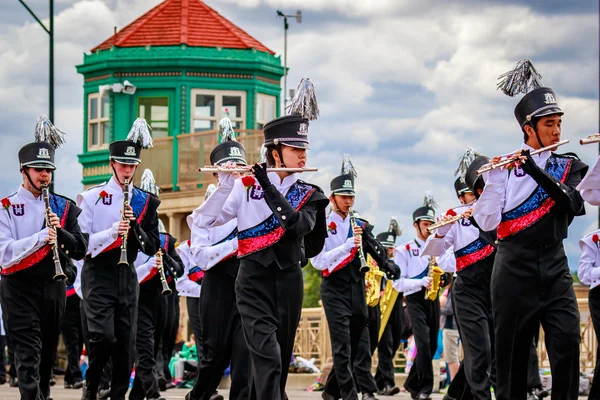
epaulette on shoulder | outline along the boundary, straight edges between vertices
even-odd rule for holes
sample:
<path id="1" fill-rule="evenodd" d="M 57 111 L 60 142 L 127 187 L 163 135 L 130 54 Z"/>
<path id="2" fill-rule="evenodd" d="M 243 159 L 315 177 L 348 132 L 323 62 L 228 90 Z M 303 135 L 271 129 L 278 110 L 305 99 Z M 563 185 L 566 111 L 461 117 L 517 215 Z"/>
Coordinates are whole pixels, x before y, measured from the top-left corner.
<path id="1" fill-rule="evenodd" d="M 74 204 L 76 204 L 76 202 L 70 198 L 67 197 L 59 194 L 57 194 L 53 192 L 51 192 L 54 196 L 62 198 L 67 200 L 68 201 L 69 201 Z"/>
<path id="2" fill-rule="evenodd" d="M 156 195 L 141 188 L 135 185 L 134 186 L 135 188 L 140 191 L 150 195 L 153 197 L 158 199 L 158 195 L 157 197 Z"/>
<path id="3" fill-rule="evenodd" d="M 92 186 L 88 188 L 83 192 L 85 192 L 101 187 L 105 186 L 107 183 L 108 182 L 103 182 L 103 183 L 96 185 Z"/>
<path id="4" fill-rule="evenodd" d="M 575 159 L 580 161 L 580 159 L 577 155 L 577 154 L 570 152 L 566 152 L 568 153 L 557 154 L 559 153 L 554 153 L 554 155 L 559 157 Z"/>

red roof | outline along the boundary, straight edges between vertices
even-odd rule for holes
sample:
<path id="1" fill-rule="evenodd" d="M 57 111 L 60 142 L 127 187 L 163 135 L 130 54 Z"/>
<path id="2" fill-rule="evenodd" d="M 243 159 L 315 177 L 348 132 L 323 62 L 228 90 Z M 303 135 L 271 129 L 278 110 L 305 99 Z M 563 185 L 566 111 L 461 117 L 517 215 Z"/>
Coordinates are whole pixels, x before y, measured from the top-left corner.
<path id="1" fill-rule="evenodd" d="M 201 0 L 166 0 L 137 19 L 93 49 L 92 52 L 108 49 L 113 46 L 120 47 L 173 46 L 184 44 L 193 47 L 217 47 L 239 49 L 253 49 L 274 54 L 274 52 L 229 21 Z"/>

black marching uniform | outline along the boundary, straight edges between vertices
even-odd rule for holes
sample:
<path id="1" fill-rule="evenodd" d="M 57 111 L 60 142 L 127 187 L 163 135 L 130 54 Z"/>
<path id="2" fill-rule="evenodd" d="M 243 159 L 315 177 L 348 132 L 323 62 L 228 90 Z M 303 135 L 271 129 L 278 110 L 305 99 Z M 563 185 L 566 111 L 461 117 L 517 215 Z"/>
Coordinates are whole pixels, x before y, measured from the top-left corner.
<path id="1" fill-rule="evenodd" d="M 578 308 L 563 241 L 567 236 L 568 228 L 574 217 L 585 213 L 583 200 L 576 189 L 588 167 L 574 155 L 561 155 L 546 151 L 534 156 L 530 155 L 531 147 L 522 144 L 527 160 L 521 166 L 510 170 L 494 170 L 484 175 L 486 186 L 474 209 L 474 217 L 482 230 L 496 229 L 499 242 L 492 277 L 492 302 L 496 341 L 497 379 L 496 399 L 500 400 L 525 399 L 527 394 L 527 369 L 530 347 L 535 333 L 541 324 L 544 329 L 552 373 L 552 399 L 577 399 L 579 380 L 580 322 Z M 550 88 L 539 87 L 526 94 L 516 107 L 515 115 L 521 127 L 536 121 L 538 117 L 562 113 Z"/>
<path id="2" fill-rule="evenodd" d="M 0 263 L 2 267 L 2 278 L 0 282 L 0 298 L 7 334 L 13 347 L 20 395 L 24 400 L 43 400 L 50 397 L 50 379 L 55 359 L 61 325 L 66 303 L 66 290 L 65 281 L 54 281 L 55 268 L 52 246 L 44 240 L 49 237 L 45 221 L 45 209 L 41 194 L 37 197 L 21 185 L 17 193 L 2 199 L 3 208 L 0 213 Z M 61 228 L 57 230 L 57 240 L 60 264 L 71 283 L 76 275 L 68 258 L 82 259 L 85 254 L 88 236 L 80 231 L 77 217 L 81 211 L 72 201 L 50 192 L 49 198 L 50 208 L 60 219 Z M 26 144 L 19 152 L 20 168 L 43 168 L 54 170 L 54 147 L 45 141 Z"/>
<path id="3" fill-rule="evenodd" d="M 452 289 L 453 307 L 464 352 L 464 360 L 461 365 L 473 398 L 479 400 L 491 400 L 491 387 L 495 381 L 494 354 L 494 335 L 491 305 L 490 284 L 496 249 L 496 232 L 481 232 L 471 217 L 437 229 L 429 238 L 423 251 L 423 255 L 439 256 L 452 247 L 456 261 L 450 272 L 457 272 Z M 458 195 L 467 191 L 477 194 L 477 188 L 483 189 L 483 178 L 476 174 L 477 169 L 489 162 L 489 157 L 479 156 L 471 162 L 466 171 L 465 183 L 457 179 L 454 186 Z M 448 215 L 459 215 L 473 207 L 473 202 L 449 210 Z"/>
<path id="4" fill-rule="evenodd" d="M 361 251 L 364 259 L 368 253 L 382 269 L 388 273 L 390 278 L 398 278 L 399 269 L 387 258 L 387 252 L 380 243 L 376 241 L 371 232 L 372 227 L 364 221 L 355 220 L 363 230 L 361 248 L 354 245 L 354 234 L 351 220 L 355 217 L 348 215 L 344 218 L 334 211 L 327 217 L 328 235 L 322 252 L 311 260 L 312 265 L 322 272 L 323 278 L 320 290 L 323 305 L 329 328 L 332 348 L 333 367 L 326 381 L 323 395 L 323 399 L 357 399 L 357 383 L 361 385 L 361 389 L 371 390 L 370 395 L 377 390 L 373 377 L 369 380 L 363 379 L 355 383 L 353 372 L 354 363 L 358 353 L 361 336 L 366 333 L 363 346 L 366 346 L 365 352 L 370 351 L 368 332 L 365 328 L 368 315 L 365 293 L 365 274 L 361 270 Z M 343 167 L 343 172 L 348 172 L 333 179 L 331 185 L 332 195 L 354 196 L 354 176 L 347 171 Z"/>
<path id="5" fill-rule="evenodd" d="M 404 323 L 403 293 L 398 293 L 393 304 L 388 304 L 387 307 L 393 307 L 385 327 L 380 327 L 379 331 L 383 330 L 380 337 L 377 345 L 378 355 L 378 363 L 375 376 L 375 379 L 379 394 L 391 396 L 397 394 L 401 390 L 395 385 L 394 357 L 401 343 Z M 379 233 L 376 238 L 386 249 L 394 249 L 397 235 L 394 231 Z"/>
<path id="6" fill-rule="evenodd" d="M 83 386 L 81 369 L 79 364 L 84 342 L 81 312 L 80 310 L 81 300 L 76 291 L 76 286 L 80 284 L 80 276 L 82 263 L 78 261 L 73 262 L 77 275 L 77 279 L 72 284 L 68 284 L 66 290 L 66 308 L 61 330 L 67 355 L 67 366 L 64 378 L 64 387 L 67 388 L 79 389 Z"/>
<path id="7" fill-rule="evenodd" d="M 199 306 L 202 331 L 202 344 L 194 386 L 186 399 L 202 399 L 209 400 L 216 390 L 227 366 L 231 364 L 231 384 L 229 398 L 233 400 L 244 400 L 249 398 L 249 355 L 242 328 L 242 323 L 236 302 L 235 284 L 241 262 L 237 259 L 238 239 L 238 222 L 235 218 L 221 226 L 206 228 L 197 227 L 192 223 L 190 227 L 192 236 L 190 248 L 193 262 L 204 270 L 204 274 Z M 226 139 L 230 136 L 225 132 L 221 132 L 224 139 L 210 154 L 211 165 L 220 165 L 229 161 L 241 165 L 246 165 L 244 147 L 236 141 Z M 228 119 L 221 122 L 221 126 L 231 126 Z M 207 199 L 212 194 L 207 192 Z"/>
<path id="8" fill-rule="evenodd" d="M 86 399 L 95 399 L 102 372 L 108 360 L 112 359 L 111 399 L 123 400 L 128 389 L 135 345 L 135 326 L 137 319 L 137 307 L 139 284 L 133 263 L 140 251 L 146 254 L 155 254 L 159 247 L 157 206 L 161 203 L 155 196 L 130 184 L 129 204 L 132 208 L 136 220 L 130 221 L 130 228 L 126 242 L 128 265 L 118 265 L 121 253 L 122 238 L 117 233 L 121 215 L 123 199 L 123 189 L 114 174 L 108 183 L 91 188 L 78 196 L 78 203 L 83 210 L 79 218 L 82 230 L 90 235 L 90 244 L 82 272 L 83 309 L 86 315 L 89 340 L 88 356 L 89 362 L 83 396 Z M 138 165 L 141 146 L 138 142 L 127 140 L 110 143 L 110 155 L 112 160 L 122 163 Z"/>
<path id="9" fill-rule="evenodd" d="M 161 337 L 164 328 L 165 312 L 165 305 L 164 296 L 170 295 L 168 291 L 164 293 L 160 270 L 156 266 L 156 257 L 147 255 L 140 252 L 135 263 L 140 289 L 138 305 L 136 344 L 136 371 L 132 389 L 129 395 L 129 400 L 158 399 L 160 395 L 158 381 L 156 358 L 158 354 L 158 343 L 155 338 Z M 159 236 L 162 253 L 163 271 L 171 271 L 170 275 L 181 276 L 183 272 L 183 266 L 180 258 L 175 249 L 176 238 L 165 232 L 160 232 Z M 165 276 L 165 289 L 171 290 L 166 282 L 166 272 Z"/>
<path id="10" fill-rule="evenodd" d="M 359 341 L 356 355 L 353 366 L 354 374 L 357 390 L 363 394 L 363 400 L 369 400 L 375 399 L 374 394 L 378 391 L 375 379 L 371 372 L 372 362 L 372 356 L 378 345 L 378 339 L 381 317 L 381 310 L 378 304 L 376 306 L 367 306 L 367 318 L 365 327 Z"/>
<path id="11" fill-rule="evenodd" d="M 302 260 L 307 256 L 314 256 L 322 247 L 326 233 L 325 220 L 325 209 L 329 201 L 319 187 L 300 181 L 294 173 L 282 179 L 274 172 L 266 172 L 264 163 L 253 167 L 255 179 L 236 179 L 220 174 L 220 186 L 206 202 L 194 211 L 194 225 L 201 227 L 217 226 L 237 217 L 238 221 L 238 256 L 240 262 L 235 289 L 237 305 L 250 355 L 252 370 L 251 397 L 262 400 L 280 400 L 286 398 L 285 387 L 302 306 L 303 293 Z M 264 126 L 265 146 L 277 149 L 284 145 L 293 147 L 308 148 L 308 119 L 294 114 L 278 118 Z M 305 254 L 302 250 L 303 238 Z"/>

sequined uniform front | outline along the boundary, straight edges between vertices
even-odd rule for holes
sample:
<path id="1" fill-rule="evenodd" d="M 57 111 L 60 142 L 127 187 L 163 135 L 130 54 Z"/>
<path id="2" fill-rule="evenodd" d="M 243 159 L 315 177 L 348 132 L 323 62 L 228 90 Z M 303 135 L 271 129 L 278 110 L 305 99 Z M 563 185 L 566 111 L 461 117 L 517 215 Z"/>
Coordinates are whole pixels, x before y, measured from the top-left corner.
<path id="1" fill-rule="evenodd" d="M 506 170 L 495 170 L 485 175 L 486 186 L 474 209 L 474 218 L 483 231 L 497 228 L 499 242 L 491 280 L 492 305 L 495 328 L 496 345 L 497 385 L 496 396 L 498 400 L 525 399 L 527 391 L 527 373 L 529 353 L 535 332 L 541 324 L 544 330 L 552 371 L 552 399 L 577 399 L 579 383 L 579 314 L 571 276 L 563 245 L 570 224 L 575 216 L 584 214 L 583 200 L 576 189 L 588 167 L 575 156 L 562 156 L 547 151 L 531 157 L 530 165 Z M 523 149 L 533 150 L 524 143 Z"/>

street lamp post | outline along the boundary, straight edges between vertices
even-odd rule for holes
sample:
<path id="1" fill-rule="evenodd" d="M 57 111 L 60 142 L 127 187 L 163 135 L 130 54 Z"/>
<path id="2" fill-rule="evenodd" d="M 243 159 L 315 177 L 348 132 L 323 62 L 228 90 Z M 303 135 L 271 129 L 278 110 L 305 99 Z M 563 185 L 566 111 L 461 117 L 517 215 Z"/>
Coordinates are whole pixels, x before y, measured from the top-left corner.
<path id="1" fill-rule="evenodd" d="M 55 123 L 54 116 L 54 5 L 53 7 L 54 0 L 49 0 L 49 30 L 23 0 L 19 0 L 19 1 L 39 24 L 49 35 L 49 116 L 48 114 L 49 120 Z M 53 190 L 54 178 L 54 172 L 52 175 L 52 180 L 50 183 L 50 190 Z"/>
<path id="2" fill-rule="evenodd" d="M 284 111 L 287 106 L 287 31 L 289 27 L 287 22 L 287 18 L 295 18 L 299 24 L 302 22 L 302 14 L 301 10 L 297 10 L 296 14 L 285 14 L 281 11 L 277 10 L 277 17 L 283 17 L 284 23 L 284 85 L 283 89 L 284 105 Z"/>

